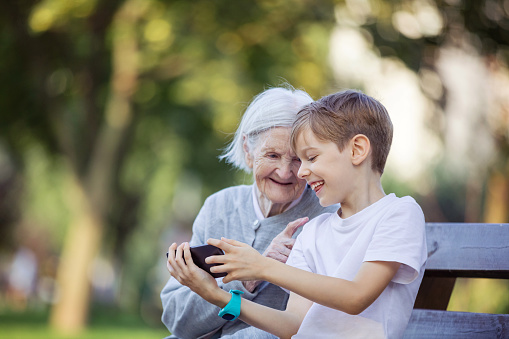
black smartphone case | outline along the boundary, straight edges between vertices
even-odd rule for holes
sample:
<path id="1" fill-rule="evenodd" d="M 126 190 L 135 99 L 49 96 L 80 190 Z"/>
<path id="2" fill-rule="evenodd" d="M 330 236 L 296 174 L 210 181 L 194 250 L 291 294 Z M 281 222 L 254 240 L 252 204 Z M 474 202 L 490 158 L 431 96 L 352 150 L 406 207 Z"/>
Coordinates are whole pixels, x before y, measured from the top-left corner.
<path id="1" fill-rule="evenodd" d="M 194 263 L 199 267 L 206 271 L 210 274 L 215 278 L 223 277 L 226 276 L 226 273 L 214 273 L 210 272 L 210 268 L 214 266 L 220 265 L 222 264 L 209 264 L 205 263 L 205 258 L 216 255 L 223 255 L 224 253 L 220 248 L 206 244 L 208 245 L 196 246 L 190 248 L 192 258 Z"/>
<path id="2" fill-rule="evenodd" d="M 215 278 L 223 277 L 227 275 L 227 273 L 212 273 L 210 270 L 211 267 L 216 266 L 222 264 L 208 264 L 205 262 L 205 258 L 216 255 L 222 255 L 225 253 L 221 249 L 211 245 L 203 245 L 191 247 L 190 248 L 191 255 L 194 263 L 196 265 L 210 274 Z M 168 251 L 165 256 L 168 257 Z"/>

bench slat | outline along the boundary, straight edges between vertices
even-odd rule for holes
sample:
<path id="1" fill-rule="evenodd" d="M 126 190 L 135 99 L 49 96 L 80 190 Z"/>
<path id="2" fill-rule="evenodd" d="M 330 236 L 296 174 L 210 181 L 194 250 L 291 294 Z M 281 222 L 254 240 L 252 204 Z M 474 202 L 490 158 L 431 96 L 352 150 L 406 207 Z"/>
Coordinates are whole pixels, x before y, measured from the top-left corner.
<path id="1" fill-rule="evenodd" d="M 509 279 L 509 224 L 475 224 L 453 223 L 426 223 L 426 231 L 428 250 L 428 258 L 424 280 L 419 291 L 409 324 L 404 336 L 405 339 L 426 338 L 465 338 L 469 339 L 486 338 L 509 338 L 509 314 L 491 314 L 445 311 L 455 282 L 456 277 L 476 277 Z"/>
<path id="2" fill-rule="evenodd" d="M 439 339 L 443 338 L 454 339 L 509 338 L 509 314 L 491 314 L 459 312 L 414 309 L 408 326 L 403 337 L 405 339 Z"/>
<path id="3" fill-rule="evenodd" d="M 426 226 L 428 250 L 428 261 L 426 267 L 426 276 L 435 277 L 474 277 L 497 278 L 509 278 L 509 260 L 502 260 L 509 257 L 509 224 L 478 224 L 456 223 L 428 223 Z"/>

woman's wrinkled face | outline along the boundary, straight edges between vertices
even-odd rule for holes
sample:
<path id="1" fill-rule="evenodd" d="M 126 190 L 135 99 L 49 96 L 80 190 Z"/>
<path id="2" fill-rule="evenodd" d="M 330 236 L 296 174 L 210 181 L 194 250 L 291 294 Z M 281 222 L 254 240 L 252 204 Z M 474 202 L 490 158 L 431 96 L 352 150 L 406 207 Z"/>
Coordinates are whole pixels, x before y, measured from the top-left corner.
<path id="1" fill-rule="evenodd" d="M 290 138 L 291 128 L 281 127 L 277 127 L 269 130 L 260 135 L 259 139 L 253 150 L 248 150 L 245 145 L 246 155 L 246 161 L 248 165 L 253 171 L 255 181 L 259 190 L 265 198 L 269 200 L 274 204 L 283 204 L 290 203 L 300 197 L 306 185 L 306 181 L 297 177 L 297 175 L 300 165 L 300 161 L 290 147 Z"/>

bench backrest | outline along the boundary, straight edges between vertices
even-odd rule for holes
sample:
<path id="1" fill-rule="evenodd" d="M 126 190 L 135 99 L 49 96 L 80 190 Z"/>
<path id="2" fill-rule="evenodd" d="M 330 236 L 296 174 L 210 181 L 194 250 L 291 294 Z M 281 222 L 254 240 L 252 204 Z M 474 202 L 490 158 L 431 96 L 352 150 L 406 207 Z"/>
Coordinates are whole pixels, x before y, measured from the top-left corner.
<path id="1" fill-rule="evenodd" d="M 428 259 L 424 278 L 417 297 L 414 310 L 407 329 L 403 338 L 509 338 L 509 314 L 500 315 L 466 312 L 452 312 L 446 311 L 455 281 L 457 277 L 474 278 L 490 278 L 509 279 L 509 224 L 477 224 L 455 223 L 427 223 L 426 227 L 428 251 Z"/>

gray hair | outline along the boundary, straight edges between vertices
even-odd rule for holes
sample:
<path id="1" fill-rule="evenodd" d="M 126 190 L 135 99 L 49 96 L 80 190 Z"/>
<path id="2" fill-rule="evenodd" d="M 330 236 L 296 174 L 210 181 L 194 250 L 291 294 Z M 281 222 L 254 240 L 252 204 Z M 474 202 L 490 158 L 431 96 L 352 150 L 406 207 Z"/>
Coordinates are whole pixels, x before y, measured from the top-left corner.
<path id="1" fill-rule="evenodd" d="M 282 87 L 277 87 L 271 88 L 257 95 L 248 106 L 232 141 L 224 150 L 223 154 L 218 158 L 223 159 L 237 168 L 250 172 L 251 170 L 247 165 L 245 161 L 245 153 L 243 148 L 244 136 L 246 136 L 249 150 L 252 150 L 259 140 L 259 136 L 268 130 L 277 127 L 291 127 L 296 118 L 297 113 L 304 106 L 312 102 L 312 98 L 304 91 L 295 89 L 289 85 Z"/>

